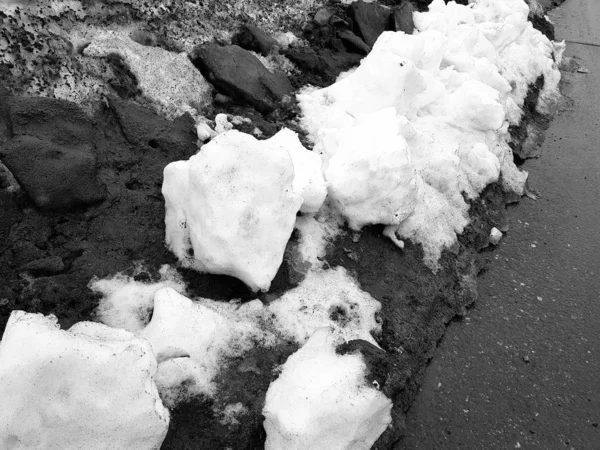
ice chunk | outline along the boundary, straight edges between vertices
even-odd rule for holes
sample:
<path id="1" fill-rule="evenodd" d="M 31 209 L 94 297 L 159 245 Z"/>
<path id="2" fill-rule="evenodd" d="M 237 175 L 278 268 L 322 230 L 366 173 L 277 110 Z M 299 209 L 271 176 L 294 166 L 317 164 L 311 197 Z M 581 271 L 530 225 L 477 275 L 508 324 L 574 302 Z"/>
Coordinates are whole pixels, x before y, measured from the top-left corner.
<path id="1" fill-rule="evenodd" d="M 293 191 L 294 167 L 288 152 L 279 150 L 270 145 L 261 143 L 249 135 L 233 130 L 219 135 L 188 161 L 179 161 L 168 165 L 164 171 L 163 191 L 166 209 L 166 242 L 184 266 L 211 273 L 231 275 L 243 281 L 254 291 L 267 291 L 282 261 L 286 244 L 293 230 L 296 214 L 302 204 L 302 197 Z"/>
<path id="2" fill-rule="evenodd" d="M 263 414 L 265 418 L 264 425 L 267 435 L 265 450 L 368 450 L 391 422 L 392 401 L 372 386 L 366 384 L 366 366 L 360 354 L 336 355 L 336 346 L 342 342 L 326 328 L 317 330 L 301 349 L 288 358 L 279 376 L 268 388 Z"/>
<path id="3" fill-rule="evenodd" d="M 60 330 L 55 317 L 14 311 L 10 317 L 0 345 L 0 396 L 2 403 L 0 410 L 0 448 L 60 450 L 99 449 L 109 450 L 130 448 L 154 450 L 159 449 L 168 429 L 169 414 L 161 402 L 153 378 L 157 368 L 156 360 L 149 343 L 123 330 L 113 329 L 97 323 L 83 322 L 77 324 L 67 331 Z"/>

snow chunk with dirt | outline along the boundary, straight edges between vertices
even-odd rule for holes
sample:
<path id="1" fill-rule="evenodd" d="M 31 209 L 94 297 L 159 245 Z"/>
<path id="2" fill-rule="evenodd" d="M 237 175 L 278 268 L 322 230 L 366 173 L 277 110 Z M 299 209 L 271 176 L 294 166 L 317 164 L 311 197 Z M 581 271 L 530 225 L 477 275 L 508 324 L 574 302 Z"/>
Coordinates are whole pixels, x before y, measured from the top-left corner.
<path id="1" fill-rule="evenodd" d="M 361 290 L 357 282 L 353 280 L 344 268 L 339 267 L 335 269 L 310 271 L 303 282 L 297 287 L 287 292 L 283 296 L 269 304 L 268 311 L 273 314 L 274 326 L 283 334 L 290 337 L 296 342 L 304 344 L 315 331 L 322 327 L 331 327 L 335 332 L 346 340 L 359 339 L 366 340 L 377 346 L 372 334 L 381 334 L 381 324 L 376 320 L 382 305 L 367 293 Z"/>
<path id="2" fill-rule="evenodd" d="M 522 0 L 476 0 L 467 6 L 441 0 L 434 0 L 426 13 L 415 13 L 416 33 L 384 32 L 358 68 L 341 76 L 335 84 L 323 89 L 307 88 L 297 95 L 303 112 L 302 124 L 315 144 L 315 151 L 322 155 L 329 196 L 351 228 L 357 229 L 376 222 L 387 226 L 385 234 L 401 247 L 403 238 L 410 238 L 424 247 L 426 263 L 434 269 L 443 249 L 452 246 L 468 222 L 468 205 L 464 198 L 473 199 L 490 183 L 497 181 L 502 173 L 503 188 L 522 194 L 527 174 L 518 170 L 512 160 L 508 127 L 520 121 L 528 86 L 542 76 L 546 79 L 538 108 L 543 110 L 558 94 L 557 84 L 560 78 L 558 67 L 562 46 L 551 42 L 527 21 L 528 7 Z"/>
<path id="3" fill-rule="evenodd" d="M 150 344 L 126 331 L 91 322 L 80 322 L 66 331 L 60 329 L 56 317 L 13 311 L 7 324 L 0 346 L 0 396 L 2 403 L 0 410 L 0 449 L 19 448 L 57 450 L 77 450 L 81 449 L 106 450 L 131 448 L 153 450 L 160 448 L 168 429 L 169 413 L 163 406 L 153 379 L 157 369 L 157 363 Z"/>
<path id="4" fill-rule="evenodd" d="M 264 425 L 267 435 L 265 450 L 368 450 L 391 422 L 392 401 L 366 381 L 366 366 L 360 354 L 338 355 L 335 348 L 344 341 L 325 328 L 321 328 L 315 332 L 302 348 L 288 358 L 279 377 L 269 386 L 263 411 L 265 418 Z"/>
<path id="5" fill-rule="evenodd" d="M 362 339 L 377 345 L 373 337 L 381 334 L 381 325 L 377 318 L 381 304 L 361 289 L 344 268 L 335 269 L 310 271 L 300 285 L 266 305 L 259 300 L 242 303 L 238 301 L 223 302 L 202 298 L 189 299 L 169 286 L 160 288 L 160 282 L 141 283 L 120 275 L 104 280 L 96 280 L 94 285 L 103 287 L 104 296 L 100 301 L 97 313 L 99 319 L 126 326 L 133 324 L 137 336 L 147 339 L 151 344 L 159 363 L 155 381 L 164 403 L 170 407 L 188 397 L 200 394 L 211 397 L 216 393 L 215 378 L 228 359 L 240 356 L 255 346 L 268 348 L 278 343 L 293 341 L 302 346 L 318 328 L 328 327 L 338 336 L 346 340 Z M 118 299 L 123 300 L 123 308 L 114 302 Z M 146 296 L 153 290 L 149 305 Z"/>
<path id="6" fill-rule="evenodd" d="M 283 130 L 269 140 L 259 141 L 249 135 L 233 130 L 219 135 L 188 160 L 171 163 L 165 168 L 162 191 L 165 198 L 166 214 L 166 243 L 183 265 L 204 272 L 234 276 L 246 283 L 254 291 L 267 291 L 282 261 L 285 248 L 293 230 L 298 210 L 317 211 L 325 198 L 325 184 L 321 174 L 319 157 L 303 148 L 294 132 Z"/>

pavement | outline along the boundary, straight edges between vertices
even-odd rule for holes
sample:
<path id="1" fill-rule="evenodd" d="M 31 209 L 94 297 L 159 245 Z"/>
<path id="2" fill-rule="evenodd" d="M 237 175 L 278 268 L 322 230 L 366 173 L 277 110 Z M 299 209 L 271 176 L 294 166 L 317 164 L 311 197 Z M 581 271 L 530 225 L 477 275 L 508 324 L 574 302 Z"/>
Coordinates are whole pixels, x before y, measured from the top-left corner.
<path id="1" fill-rule="evenodd" d="M 549 15 L 556 25 L 557 39 L 567 39 L 566 55 L 588 71 L 563 74 L 565 102 L 546 134 L 541 158 L 529 161 L 522 167 L 530 173 L 530 183 L 542 196 L 537 200 L 525 199 L 517 206 L 509 209 L 510 229 L 498 247 L 488 254 L 492 260 L 489 271 L 479 279 L 480 296 L 475 306 L 463 320 L 450 326 L 427 370 L 421 390 L 408 415 L 406 435 L 397 450 L 438 449 L 600 449 L 600 57 L 600 0 L 568 0 Z"/>

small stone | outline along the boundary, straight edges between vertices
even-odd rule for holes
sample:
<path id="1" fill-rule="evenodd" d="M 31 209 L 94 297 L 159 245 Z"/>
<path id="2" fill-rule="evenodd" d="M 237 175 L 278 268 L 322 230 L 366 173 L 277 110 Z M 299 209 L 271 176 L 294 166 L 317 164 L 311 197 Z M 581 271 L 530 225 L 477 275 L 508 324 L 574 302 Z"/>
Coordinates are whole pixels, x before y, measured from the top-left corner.
<path id="1" fill-rule="evenodd" d="M 490 243 L 493 245 L 497 245 L 500 241 L 503 236 L 503 234 L 500 230 L 495 227 L 493 227 L 490 232 Z"/>
<path id="2" fill-rule="evenodd" d="M 368 45 L 361 39 L 349 30 L 340 30 L 338 35 L 342 41 L 349 45 L 352 49 L 357 50 L 357 52 L 365 55 L 369 53 L 372 48 Z"/>
<path id="3" fill-rule="evenodd" d="M 226 114 L 222 113 L 219 113 L 215 118 L 215 133 L 220 134 L 230 130 L 233 128 L 233 124 L 230 123 Z"/>
<path id="4" fill-rule="evenodd" d="M 402 31 L 407 34 L 412 34 L 414 29 L 413 15 L 414 11 L 414 7 L 411 2 L 407 0 L 403 0 L 401 4 L 395 8 L 394 7 L 393 18 L 395 31 Z"/>
<path id="5" fill-rule="evenodd" d="M 57 256 L 53 256 L 44 258 L 32 261 L 24 266 L 23 269 L 35 275 L 56 274 L 63 272 L 65 268 L 64 264 L 61 258 Z"/>
<path id="6" fill-rule="evenodd" d="M 208 127 L 208 124 L 202 122 L 197 125 L 196 129 L 198 137 L 198 138 L 201 142 L 205 142 L 207 140 L 211 137 L 211 129 L 209 125 Z"/>
<path id="7" fill-rule="evenodd" d="M 391 9 L 385 6 L 374 3 L 367 3 L 362 0 L 359 0 L 351 4 L 349 11 L 355 21 L 357 27 L 364 40 L 368 45 L 373 46 L 379 36 L 389 28 L 390 22 Z"/>
<path id="8" fill-rule="evenodd" d="M 219 93 L 217 93 L 214 98 L 214 102 L 217 104 L 219 104 L 224 105 L 232 102 L 232 99 L 229 97 L 223 94 Z"/>
<path id="9" fill-rule="evenodd" d="M 313 20 L 316 23 L 320 26 L 324 26 L 327 25 L 331 17 L 335 14 L 335 10 L 333 8 L 323 7 L 318 10 L 315 15 Z"/>
<path id="10" fill-rule="evenodd" d="M 232 43 L 241 47 L 247 50 L 254 51 L 263 55 L 263 56 L 267 56 L 278 43 L 275 39 L 254 25 L 248 24 L 244 24 L 240 28 L 237 34 L 232 39 Z"/>
<path id="11" fill-rule="evenodd" d="M 587 69 L 582 67 L 579 67 L 577 70 L 578 74 L 579 73 L 587 74 L 591 72 Z"/>

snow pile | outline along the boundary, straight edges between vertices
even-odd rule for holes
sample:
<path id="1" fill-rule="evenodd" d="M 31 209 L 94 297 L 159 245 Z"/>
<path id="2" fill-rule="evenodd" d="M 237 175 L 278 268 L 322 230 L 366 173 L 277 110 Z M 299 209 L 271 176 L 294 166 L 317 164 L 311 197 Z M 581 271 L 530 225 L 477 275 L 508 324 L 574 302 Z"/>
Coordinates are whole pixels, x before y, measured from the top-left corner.
<path id="1" fill-rule="evenodd" d="M 344 340 L 363 339 L 377 345 L 373 337 L 381 334 L 381 325 L 377 319 L 381 304 L 362 290 L 342 267 L 330 270 L 312 270 L 301 284 L 266 306 L 257 299 L 243 304 L 235 301 L 221 302 L 203 298 L 188 299 L 171 287 L 156 288 L 158 283 L 143 284 L 130 279 L 126 284 L 122 275 L 95 282 L 95 286 L 102 286 L 106 296 L 100 300 L 98 318 L 128 327 L 138 335 L 150 342 L 159 362 L 158 372 L 155 378 L 162 400 L 170 407 L 185 397 L 201 394 L 211 397 L 216 393 L 215 380 L 226 359 L 238 357 L 255 346 L 269 347 L 282 342 L 293 341 L 301 345 L 319 328 L 327 327 Z M 146 311 L 146 320 L 140 322 L 139 311 Z M 124 299 L 124 308 L 115 304 L 115 299 Z M 154 289 L 149 305 L 145 294 Z M 153 310 L 151 321 L 148 308 Z M 141 295 L 130 295 L 137 290 Z"/>
<path id="2" fill-rule="evenodd" d="M 338 450 L 368 450 L 391 422 L 392 402 L 383 394 L 372 386 L 366 385 L 366 366 L 361 355 L 337 355 L 335 349 L 342 341 L 325 328 L 317 330 L 302 348 L 288 358 L 279 377 L 269 386 L 263 411 L 265 418 L 264 425 L 267 435 L 265 450 L 315 450 L 319 449 Z"/>
<path id="3" fill-rule="evenodd" d="M 60 330 L 55 317 L 13 310 L 0 343 L 0 397 L 2 401 L 0 412 L 0 449 L 20 448 L 56 450 L 97 449 L 107 450 L 132 448 L 154 450 L 159 448 L 167 432 L 170 414 L 163 406 L 152 378 L 157 369 L 157 363 L 149 343 L 125 331 L 90 322 L 80 322 L 67 331 Z"/>
<path id="4" fill-rule="evenodd" d="M 501 173 L 505 189 L 523 194 L 527 174 L 516 169 L 508 142 L 508 126 L 519 122 L 528 86 L 543 74 L 546 83 L 541 98 L 548 103 L 556 94 L 560 75 L 556 64 L 563 47 L 549 41 L 527 21 L 528 7 L 522 0 L 478 0 L 467 6 L 433 0 L 428 12 L 414 14 L 418 33 L 386 32 L 381 35 L 370 53 L 356 70 L 344 75 L 333 85 L 323 89 L 307 88 L 297 96 L 303 111 L 303 124 L 315 144 L 314 150 L 322 155 L 329 196 L 354 230 L 375 223 L 388 225 L 384 233 L 402 247 L 402 238 L 409 238 L 423 245 L 427 263 L 434 268 L 443 248 L 451 246 L 468 222 L 468 206 L 463 197 L 475 198 L 487 184 L 497 181 Z"/>
<path id="5" fill-rule="evenodd" d="M 317 211 L 327 194 L 320 168 L 320 157 L 302 147 L 296 134 L 284 129 L 267 141 L 259 141 L 249 135 L 232 130 L 219 135 L 188 160 L 171 163 L 164 170 L 163 192 L 166 209 L 166 243 L 183 265 L 200 271 L 234 276 L 246 283 L 250 289 L 267 291 L 282 261 L 286 245 L 292 232 L 298 210 Z"/>

